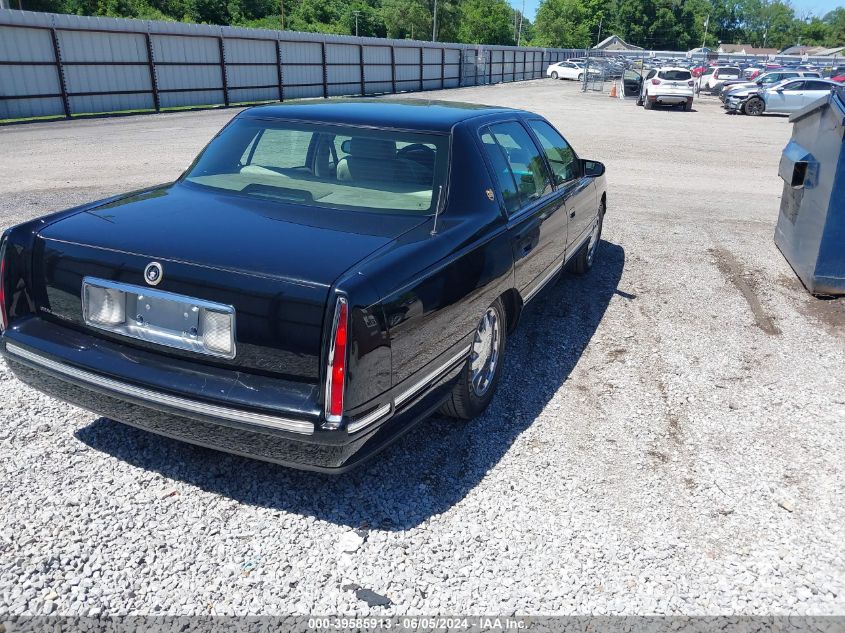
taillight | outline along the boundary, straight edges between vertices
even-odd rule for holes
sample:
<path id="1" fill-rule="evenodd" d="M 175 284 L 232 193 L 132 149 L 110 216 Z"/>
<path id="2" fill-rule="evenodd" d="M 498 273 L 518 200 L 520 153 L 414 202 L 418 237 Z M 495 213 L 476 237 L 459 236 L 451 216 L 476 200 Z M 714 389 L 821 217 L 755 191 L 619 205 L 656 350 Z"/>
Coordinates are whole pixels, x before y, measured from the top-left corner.
<path id="1" fill-rule="evenodd" d="M 339 297 L 337 301 L 333 320 L 327 367 L 325 401 L 325 415 L 326 423 L 323 428 L 335 429 L 339 427 L 343 416 L 347 353 L 348 325 L 348 304 L 345 298 Z"/>
<path id="2" fill-rule="evenodd" d="M 717 70 L 715 70 L 713 76 L 714 79 L 718 79 L 719 77 L 719 71 Z"/>
<path id="3" fill-rule="evenodd" d="M 689 87 L 694 87 L 694 81 L 690 80 L 687 82 Z"/>
<path id="4" fill-rule="evenodd" d="M 652 85 L 658 85 L 662 82 L 659 79 L 655 78 L 654 77 L 651 81 Z"/>
<path id="5" fill-rule="evenodd" d="M 0 245 L 0 332 L 5 331 L 8 326 L 8 317 L 6 307 L 6 302 L 5 291 L 6 283 L 5 240 Z"/>

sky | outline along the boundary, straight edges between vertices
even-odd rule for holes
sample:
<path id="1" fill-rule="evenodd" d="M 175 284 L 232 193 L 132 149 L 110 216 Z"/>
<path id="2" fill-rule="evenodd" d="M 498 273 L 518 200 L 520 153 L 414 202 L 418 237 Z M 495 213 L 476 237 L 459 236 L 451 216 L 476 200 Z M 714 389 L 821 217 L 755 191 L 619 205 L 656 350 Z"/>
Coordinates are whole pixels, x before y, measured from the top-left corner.
<path id="1" fill-rule="evenodd" d="M 791 2 L 798 16 L 802 16 L 806 14 L 822 16 L 829 11 L 839 7 L 845 6 L 845 0 L 792 0 Z M 535 17 L 540 0 L 524 0 L 525 4 L 525 15 L 533 21 Z M 509 0 L 511 5 L 517 9 L 522 9 L 522 0 Z"/>

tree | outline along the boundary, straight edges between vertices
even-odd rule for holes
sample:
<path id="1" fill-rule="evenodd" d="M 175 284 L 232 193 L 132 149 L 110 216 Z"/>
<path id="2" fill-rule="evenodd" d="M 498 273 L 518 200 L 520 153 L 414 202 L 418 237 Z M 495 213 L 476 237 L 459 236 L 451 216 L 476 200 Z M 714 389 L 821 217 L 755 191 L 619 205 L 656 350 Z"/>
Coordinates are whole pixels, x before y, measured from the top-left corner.
<path id="1" fill-rule="evenodd" d="M 840 45 L 845 45 L 845 7 L 838 7 L 825 15 L 823 19 L 829 28 L 828 38 L 826 44 L 832 47 Z"/>
<path id="2" fill-rule="evenodd" d="M 828 23 L 819 17 L 813 17 L 805 22 L 801 23 L 799 31 L 800 41 L 807 44 L 820 46 L 827 45 L 830 40 L 830 27 Z"/>
<path id="3" fill-rule="evenodd" d="M 421 0 L 384 0 L 382 8 L 382 18 L 385 25 L 387 37 L 399 39 L 411 38 L 416 39 L 426 39 L 431 35 L 432 18 L 425 3 Z"/>
<path id="4" fill-rule="evenodd" d="M 552 47 L 585 48 L 591 45 L 591 35 L 586 19 L 586 11 L 583 4 L 580 0 L 542 0 L 537 11 L 535 22 L 536 36 L 536 45 Z"/>
<path id="5" fill-rule="evenodd" d="M 615 17 L 615 32 L 629 43 L 648 48 L 651 44 L 651 27 L 655 19 L 655 7 L 651 0 L 620 0 Z"/>
<path id="6" fill-rule="evenodd" d="M 513 12 L 509 4 L 504 0 L 463 0 L 460 9 L 460 24 L 458 32 L 458 40 L 465 43 L 510 45 L 514 44 L 512 25 Z"/>

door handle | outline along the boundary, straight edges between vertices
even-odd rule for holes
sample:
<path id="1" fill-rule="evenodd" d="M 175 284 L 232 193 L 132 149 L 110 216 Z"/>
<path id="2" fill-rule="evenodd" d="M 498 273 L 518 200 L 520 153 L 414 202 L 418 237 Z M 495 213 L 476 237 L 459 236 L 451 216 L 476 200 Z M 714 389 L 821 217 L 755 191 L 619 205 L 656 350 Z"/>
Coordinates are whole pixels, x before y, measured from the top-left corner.
<path id="1" fill-rule="evenodd" d="M 527 255 L 532 249 L 533 251 L 533 244 L 529 242 L 522 244 L 521 252 L 523 256 Z"/>
<path id="2" fill-rule="evenodd" d="M 570 211 L 569 216 L 571 218 L 575 218 L 576 213 L 575 210 L 571 210 L 573 211 Z"/>

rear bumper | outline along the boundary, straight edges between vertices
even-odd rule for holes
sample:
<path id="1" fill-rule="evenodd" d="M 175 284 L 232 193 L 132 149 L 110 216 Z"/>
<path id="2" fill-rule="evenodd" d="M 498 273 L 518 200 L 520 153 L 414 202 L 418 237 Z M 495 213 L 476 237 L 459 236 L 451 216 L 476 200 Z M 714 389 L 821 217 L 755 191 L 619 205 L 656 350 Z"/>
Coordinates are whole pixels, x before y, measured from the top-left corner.
<path id="1" fill-rule="evenodd" d="M 307 470 L 341 474 L 365 461 L 435 410 L 446 397 L 463 362 L 461 357 L 417 391 L 394 416 L 391 407 L 359 432 L 320 429 L 318 409 L 308 396 L 309 387 L 235 372 L 225 400 L 202 398 L 202 393 L 214 394 L 221 384 L 221 371 L 210 369 L 206 375 L 195 367 L 187 374 L 183 363 L 107 342 L 79 332 L 32 319 L 5 332 L 0 340 L 0 352 L 15 375 L 23 382 L 44 393 L 107 418 L 190 443 Z M 237 382 L 253 397 L 251 406 L 234 386 Z M 270 402 L 285 402 L 285 409 L 269 409 Z M 170 385 L 169 390 L 155 385 Z"/>
<path id="2" fill-rule="evenodd" d="M 679 104 L 686 103 L 694 99 L 693 93 L 683 93 L 673 94 L 669 93 L 665 94 L 649 94 L 649 100 L 659 103 L 666 104 Z"/>

